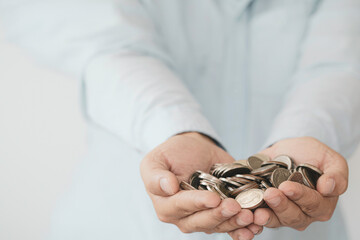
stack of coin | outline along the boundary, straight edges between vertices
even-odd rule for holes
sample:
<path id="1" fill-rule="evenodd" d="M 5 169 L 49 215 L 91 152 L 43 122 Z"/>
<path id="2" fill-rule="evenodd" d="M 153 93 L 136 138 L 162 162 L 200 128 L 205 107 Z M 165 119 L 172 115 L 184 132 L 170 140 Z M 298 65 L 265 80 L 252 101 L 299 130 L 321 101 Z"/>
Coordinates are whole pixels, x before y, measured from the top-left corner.
<path id="1" fill-rule="evenodd" d="M 267 188 L 272 187 L 278 188 L 281 183 L 288 180 L 300 183 L 315 190 L 318 178 L 323 174 L 321 170 L 310 164 L 301 164 L 297 167 L 294 162 L 289 156 L 283 155 L 278 156 L 273 159 L 263 154 L 256 154 L 245 160 L 240 160 L 233 163 L 216 164 L 211 167 L 209 174 L 201 171 L 197 171 L 190 176 L 189 183 L 182 181 L 179 186 L 184 190 L 207 190 L 217 193 L 223 199 L 231 197 L 236 199 L 243 209 L 255 209 L 259 207 L 266 207 L 263 197 L 264 192 Z"/>

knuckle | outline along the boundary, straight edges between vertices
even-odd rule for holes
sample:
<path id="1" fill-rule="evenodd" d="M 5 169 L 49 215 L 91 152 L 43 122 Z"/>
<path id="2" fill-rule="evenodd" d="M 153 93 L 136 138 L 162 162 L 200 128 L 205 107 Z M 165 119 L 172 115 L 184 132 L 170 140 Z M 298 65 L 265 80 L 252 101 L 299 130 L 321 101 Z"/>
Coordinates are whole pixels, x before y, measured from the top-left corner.
<path id="1" fill-rule="evenodd" d="M 239 228 L 240 226 L 237 222 L 237 216 L 236 216 L 232 217 L 232 218 L 228 220 L 229 225 L 235 229 L 235 228 Z"/>
<path id="2" fill-rule="evenodd" d="M 285 213 L 289 210 L 289 203 L 288 199 L 284 196 L 280 195 L 277 196 L 280 197 L 280 204 L 278 206 L 274 207 L 271 208 L 278 214 L 282 214 Z"/>
<path id="3" fill-rule="evenodd" d="M 220 233 L 229 232 L 227 231 L 222 227 L 220 226 L 217 226 L 211 230 L 213 230 L 213 232 Z"/>
<path id="4" fill-rule="evenodd" d="M 182 215 L 186 215 L 186 216 L 191 214 L 195 211 L 193 211 L 189 209 L 184 208 L 184 195 L 180 193 L 179 192 L 178 196 L 174 202 L 174 211 L 175 211 L 180 214 Z"/>
<path id="5" fill-rule="evenodd" d="M 291 226 L 289 227 L 296 225 L 298 223 L 296 219 L 286 219 L 281 221 L 282 225 L 287 226 Z"/>
<path id="6" fill-rule="evenodd" d="M 212 228 L 209 228 L 201 225 L 197 223 L 195 224 L 193 224 L 192 227 L 193 231 L 200 232 L 211 231 Z"/>
<path id="7" fill-rule="evenodd" d="M 303 226 L 295 228 L 297 231 L 305 231 L 307 228 L 307 226 Z"/>
<path id="8" fill-rule="evenodd" d="M 287 204 L 279 204 L 283 206 L 279 206 L 276 210 L 273 211 L 276 211 L 277 214 L 283 214 L 287 212 L 289 210 Z"/>
<path id="9" fill-rule="evenodd" d="M 309 215 L 311 215 L 315 212 L 317 208 L 316 208 L 312 206 L 305 206 L 301 208 L 303 209 L 302 210 Z"/>
<path id="10" fill-rule="evenodd" d="M 305 231 L 313 221 L 311 218 L 307 218 L 309 219 L 305 220 L 299 224 L 295 227 L 293 228 L 296 229 L 298 231 Z"/>
<path id="11" fill-rule="evenodd" d="M 310 224 L 310 222 L 305 222 L 304 224 L 299 225 L 293 229 L 296 229 L 297 231 L 301 231 L 301 232 L 306 230 Z"/>
<path id="12" fill-rule="evenodd" d="M 176 224 L 177 228 L 178 227 L 180 231 L 186 234 L 194 232 L 192 230 L 188 228 L 185 224 Z"/>
<path id="13" fill-rule="evenodd" d="M 218 223 L 222 222 L 224 219 L 224 217 L 222 215 L 220 210 L 218 209 L 217 209 L 213 211 L 212 218 L 214 220 Z"/>
<path id="14" fill-rule="evenodd" d="M 207 229 L 202 227 L 198 222 L 193 222 L 185 221 L 178 225 L 178 226 L 180 230 L 184 233 L 188 233 L 199 232 L 211 231 L 211 229 Z"/>
<path id="15" fill-rule="evenodd" d="M 333 211 L 332 211 L 330 212 L 329 212 L 319 217 L 319 221 L 323 222 L 328 221 L 330 220 L 333 214 Z"/>
<path id="16" fill-rule="evenodd" d="M 183 227 L 179 227 L 180 231 L 186 234 L 192 233 L 194 231 L 190 231 L 189 229 Z"/>
<path id="17" fill-rule="evenodd" d="M 299 184 L 295 184 L 294 189 L 295 195 L 294 193 L 293 200 L 298 201 L 303 197 L 305 192 L 304 188 L 306 188 L 306 186 Z"/>
<path id="18" fill-rule="evenodd" d="M 319 219 L 319 221 L 324 222 L 329 221 L 331 217 L 329 216 L 321 216 Z"/>
<path id="19" fill-rule="evenodd" d="M 302 206 L 302 210 L 305 212 L 309 215 L 311 215 L 315 213 L 318 209 L 320 205 L 320 200 L 314 197 L 313 196 L 310 200 L 310 203 L 304 206 Z"/>
<path id="20" fill-rule="evenodd" d="M 157 215 L 159 220 L 162 222 L 167 223 L 171 223 L 171 222 L 170 218 L 162 214 L 159 214 Z"/>
<path id="21" fill-rule="evenodd" d="M 302 223 L 302 220 L 301 213 L 296 214 L 298 215 L 293 215 L 292 217 L 284 219 L 281 221 L 282 225 L 288 226 L 292 227 L 290 226 L 297 226 L 301 221 Z"/>

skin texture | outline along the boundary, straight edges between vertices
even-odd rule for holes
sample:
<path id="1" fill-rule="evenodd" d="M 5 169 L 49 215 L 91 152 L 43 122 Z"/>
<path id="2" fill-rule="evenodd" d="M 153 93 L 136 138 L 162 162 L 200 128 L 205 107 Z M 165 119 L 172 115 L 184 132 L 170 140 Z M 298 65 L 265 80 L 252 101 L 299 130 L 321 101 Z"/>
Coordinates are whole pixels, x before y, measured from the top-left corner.
<path id="1" fill-rule="evenodd" d="M 197 170 L 208 172 L 213 164 L 218 163 L 230 163 L 234 161 L 232 157 L 222 149 L 218 147 L 208 138 L 198 133 L 185 133 L 172 137 L 145 156 L 141 164 L 141 174 L 147 191 L 152 201 L 158 217 L 163 222 L 175 224 L 183 233 L 200 232 L 210 233 L 217 232 L 228 232 L 233 238 L 238 240 L 242 234 L 247 240 L 249 235 L 252 239 L 254 234 L 262 230 L 262 226 L 257 226 L 253 224 L 254 216 L 252 212 L 246 209 L 241 209 L 240 205 L 233 199 L 229 199 L 221 200 L 217 194 L 207 191 L 180 191 L 179 186 L 179 182 L 183 180 L 187 181 L 193 172 Z"/>
<path id="2" fill-rule="evenodd" d="M 318 180 L 316 191 L 294 182 L 285 182 L 280 185 L 279 189 L 271 188 L 265 191 L 264 198 L 270 208 L 260 208 L 253 213 L 246 209 L 241 209 L 240 205 L 233 199 L 222 200 L 214 193 L 207 191 L 179 191 L 179 182 L 183 180 L 187 181 L 192 173 L 197 170 L 208 172 L 213 164 L 233 162 L 233 158 L 223 150 L 215 145 L 210 139 L 198 133 L 185 133 L 171 138 L 146 155 L 141 164 L 141 173 L 147 191 L 152 201 L 158 217 L 161 221 L 174 224 L 184 233 L 199 232 L 211 233 L 216 232 L 226 232 L 235 240 L 244 239 L 253 239 L 256 234 L 260 234 L 265 226 L 271 228 L 286 226 L 302 231 L 314 221 L 326 221 L 330 219 L 335 209 L 339 195 L 346 191 L 348 182 L 348 165 L 342 156 L 319 141 L 310 137 L 295 138 L 282 140 L 261 152 L 273 158 L 278 155 L 285 154 L 293 158 L 297 165 L 301 163 L 309 163 L 321 169 L 324 173 Z"/>
<path id="3" fill-rule="evenodd" d="M 278 142 L 271 147 L 261 152 L 273 158 L 278 155 L 283 154 L 290 156 L 294 160 L 297 165 L 301 163 L 309 163 L 321 169 L 324 173 L 319 179 L 317 183 L 317 191 L 311 189 L 303 185 L 293 182 L 286 181 L 279 186 L 279 189 L 271 188 L 265 192 L 264 197 L 270 209 L 257 209 L 254 214 L 254 223 L 272 228 L 284 226 L 290 227 L 301 231 L 305 230 L 312 222 L 319 221 L 326 221 L 330 219 L 335 209 L 339 196 L 346 191 L 348 183 L 348 166 L 346 160 L 339 154 L 321 142 L 311 137 L 296 138 L 283 140 Z"/>

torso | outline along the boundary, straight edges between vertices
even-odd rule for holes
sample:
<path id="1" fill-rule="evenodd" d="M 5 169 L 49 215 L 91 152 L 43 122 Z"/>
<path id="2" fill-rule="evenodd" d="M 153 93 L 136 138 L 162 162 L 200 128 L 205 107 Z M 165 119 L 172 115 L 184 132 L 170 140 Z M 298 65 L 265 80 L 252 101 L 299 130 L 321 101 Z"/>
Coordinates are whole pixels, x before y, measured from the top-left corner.
<path id="1" fill-rule="evenodd" d="M 292 83 L 292 77 L 295 71 L 301 48 L 312 13 L 318 2 L 314 0 L 298 1 L 235 1 L 192 1 L 188 0 L 174 1 L 157 0 L 148 2 L 148 9 L 153 16 L 166 49 L 174 61 L 174 66 L 178 74 L 201 105 L 205 114 L 218 132 L 222 141 L 229 151 L 238 158 L 246 156 L 259 150 L 266 139 L 274 118 L 281 108 L 282 102 Z"/>

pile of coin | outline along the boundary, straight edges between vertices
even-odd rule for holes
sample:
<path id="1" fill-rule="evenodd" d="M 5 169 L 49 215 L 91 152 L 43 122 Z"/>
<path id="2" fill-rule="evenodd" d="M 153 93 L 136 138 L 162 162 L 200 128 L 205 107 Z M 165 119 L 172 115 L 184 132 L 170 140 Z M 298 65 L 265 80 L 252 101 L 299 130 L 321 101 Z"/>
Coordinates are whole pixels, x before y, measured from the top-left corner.
<path id="1" fill-rule="evenodd" d="M 209 174 L 201 171 L 197 171 L 191 175 L 188 183 L 184 181 L 180 182 L 180 187 L 184 190 L 207 190 L 217 193 L 222 199 L 229 198 L 235 198 L 244 209 L 255 209 L 259 207 L 266 207 L 263 197 L 265 190 L 270 187 L 278 188 L 281 183 L 285 181 L 292 181 L 300 183 L 310 188 L 315 189 L 318 178 L 323 174 L 321 170 L 310 164 L 301 164 L 296 166 L 294 162 L 289 156 L 283 155 L 278 156 L 273 159 L 263 154 L 256 154 L 245 160 L 239 160 L 233 163 L 216 164 L 211 167 Z"/>

